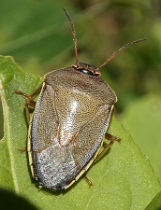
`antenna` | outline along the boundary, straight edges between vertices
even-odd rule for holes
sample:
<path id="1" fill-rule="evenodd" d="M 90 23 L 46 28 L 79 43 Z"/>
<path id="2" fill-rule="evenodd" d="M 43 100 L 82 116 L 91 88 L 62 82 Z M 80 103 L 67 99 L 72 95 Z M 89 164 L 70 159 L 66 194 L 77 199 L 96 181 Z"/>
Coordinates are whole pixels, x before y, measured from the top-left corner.
<path id="1" fill-rule="evenodd" d="M 73 39 L 75 52 L 76 63 L 78 66 L 79 62 L 78 57 L 77 42 L 76 32 L 75 29 L 74 24 L 71 19 L 69 15 L 65 9 L 64 10 L 66 15 L 69 21 L 71 29 L 73 35 Z"/>
<path id="2" fill-rule="evenodd" d="M 123 51 L 127 48 L 133 45 L 134 44 L 136 44 L 143 41 L 147 40 L 147 38 L 141 38 L 143 39 L 136 40 L 127 44 L 123 46 L 118 50 L 111 55 L 104 63 L 99 66 L 99 68 L 102 68 L 104 66 L 116 57 L 119 53 Z"/>

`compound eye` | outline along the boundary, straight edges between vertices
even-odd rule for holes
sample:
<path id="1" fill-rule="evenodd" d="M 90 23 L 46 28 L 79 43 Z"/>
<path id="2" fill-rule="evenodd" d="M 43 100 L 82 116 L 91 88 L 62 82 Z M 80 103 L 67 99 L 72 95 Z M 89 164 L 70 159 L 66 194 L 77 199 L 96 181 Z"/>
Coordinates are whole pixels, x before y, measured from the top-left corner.
<path id="1" fill-rule="evenodd" d="M 82 69 L 82 72 L 89 75 L 93 75 L 94 74 L 90 71 L 86 69 Z"/>

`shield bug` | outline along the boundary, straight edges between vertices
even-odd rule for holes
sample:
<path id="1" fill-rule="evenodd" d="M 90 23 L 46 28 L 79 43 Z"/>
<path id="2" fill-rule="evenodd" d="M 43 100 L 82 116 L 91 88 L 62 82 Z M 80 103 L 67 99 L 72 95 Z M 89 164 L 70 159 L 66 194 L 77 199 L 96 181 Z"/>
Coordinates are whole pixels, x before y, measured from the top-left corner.
<path id="1" fill-rule="evenodd" d="M 74 39 L 76 63 L 69 67 L 56 70 L 49 73 L 44 76 L 44 82 L 32 95 L 28 96 L 20 91 L 15 91 L 19 94 L 23 95 L 26 99 L 26 109 L 28 118 L 29 120 L 29 114 L 28 107 L 32 105 L 35 109 L 29 127 L 28 150 L 29 160 L 33 177 L 37 180 L 40 186 L 56 191 L 66 189 L 68 188 L 86 172 L 94 161 L 98 160 L 110 148 L 114 141 L 119 139 L 107 133 L 112 115 L 114 106 L 117 100 L 117 98 L 114 92 L 110 87 L 101 77 L 100 69 L 115 57 L 115 56 L 126 48 L 145 39 L 140 39 L 127 44 L 114 53 L 102 64 L 97 68 L 91 65 L 79 62 L 77 47 L 77 39 L 74 25 L 66 11 L 65 12 L 69 21 Z M 103 138 L 109 138 L 110 142 L 104 150 L 99 154 L 100 149 L 103 143 Z M 35 107 L 34 98 L 40 91 L 40 95 Z M 87 181 L 91 185 L 91 181 L 86 177 Z"/>

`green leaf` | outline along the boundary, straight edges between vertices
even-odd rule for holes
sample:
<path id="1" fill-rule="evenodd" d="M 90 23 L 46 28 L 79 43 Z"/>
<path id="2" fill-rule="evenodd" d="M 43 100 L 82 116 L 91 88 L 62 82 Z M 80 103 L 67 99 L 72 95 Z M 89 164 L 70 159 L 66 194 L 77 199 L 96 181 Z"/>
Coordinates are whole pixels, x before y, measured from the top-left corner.
<path id="1" fill-rule="evenodd" d="M 161 189 L 160 184 L 153 171 L 147 159 L 142 154 L 131 138 L 129 133 L 127 133 L 120 123 L 114 118 L 113 118 L 109 133 L 118 136 L 122 139 L 121 143 L 115 142 L 108 155 L 104 157 L 96 164 L 91 167 L 88 173 L 88 177 L 92 180 L 94 186 L 89 189 L 88 185 L 83 178 L 77 182 L 68 190 L 58 194 L 41 189 L 36 188 L 36 184 L 31 176 L 26 153 L 20 154 L 19 149 L 25 148 L 27 136 L 27 125 L 24 110 L 24 100 L 21 96 L 14 93 L 14 89 L 19 90 L 30 95 L 42 81 L 40 77 L 26 74 L 17 65 L 11 57 L 6 57 L 0 56 L 0 91 L 3 108 L 5 124 L 4 125 L 4 137 L 0 142 L 0 187 L 14 191 L 17 194 L 25 198 L 42 210 L 51 209 L 67 209 L 65 210 L 86 209 L 90 210 L 97 209 L 114 210 L 123 209 L 140 210 L 144 209 Z"/>
<path id="2" fill-rule="evenodd" d="M 154 169 L 157 176 L 158 176 L 161 182 L 161 160 L 160 156 L 161 146 L 161 134 L 160 130 L 161 120 L 161 100 L 160 95 L 154 94 L 149 94 L 134 102 L 130 105 L 129 106 L 123 114 L 121 118 L 124 124 L 125 128 L 129 130 L 136 143 L 138 144 L 143 154 L 147 156 L 149 159 Z"/>
<path id="3" fill-rule="evenodd" d="M 145 210 L 160 210 L 161 208 L 161 192 L 159 192 L 154 198 L 151 203 L 147 206 Z"/>

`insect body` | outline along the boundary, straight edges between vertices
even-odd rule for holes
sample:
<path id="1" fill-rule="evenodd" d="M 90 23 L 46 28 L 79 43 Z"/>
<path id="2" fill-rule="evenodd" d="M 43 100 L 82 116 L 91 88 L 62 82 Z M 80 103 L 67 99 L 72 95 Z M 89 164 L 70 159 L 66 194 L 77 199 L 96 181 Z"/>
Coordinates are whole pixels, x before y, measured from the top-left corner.
<path id="1" fill-rule="evenodd" d="M 74 38 L 74 42 L 76 59 L 76 63 L 69 67 L 54 71 L 45 75 L 43 84 L 35 93 L 30 96 L 28 96 L 19 91 L 16 93 L 21 94 L 27 98 L 26 107 L 27 111 L 29 104 L 33 106 L 34 102 L 33 99 L 39 90 L 41 90 L 30 125 L 28 147 L 29 155 L 29 159 L 33 176 L 41 186 L 50 189 L 54 191 L 67 189 L 86 172 L 96 158 L 102 145 L 104 136 L 110 136 L 111 143 L 104 149 L 103 154 L 107 151 L 112 144 L 115 138 L 105 133 L 109 126 L 114 106 L 117 100 L 115 93 L 101 77 L 99 69 L 93 66 L 84 63 L 80 63 L 78 59 L 77 46 L 77 40 L 74 26 L 68 14 L 66 13 L 69 20 Z M 123 46 L 101 65 L 100 68 L 105 65 L 111 60 L 120 52 L 131 45 L 144 40 L 143 38 Z"/>
<path id="2" fill-rule="evenodd" d="M 68 187 L 83 173 L 87 170 L 92 163 L 102 143 L 102 140 L 109 125 L 110 119 L 114 104 L 116 101 L 116 95 L 108 85 L 97 74 L 91 73 L 90 68 L 94 69 L 86 64 L 80 65 L 78 70 L 77 66 L 70 67 L 52 72 L 46 75 L 43 87 L 38 101 L 36 105 L 35 112 L 31 124 L 30 134 L 31 150 L 31 154 L 33 162 L 33 167 L 34 177 L 44 186 L 53 190 L 64 189 Z M 95 69 L 96 73 L 99 70 Z"/>

